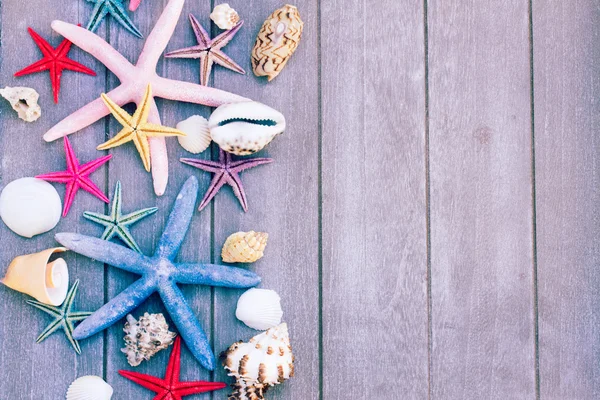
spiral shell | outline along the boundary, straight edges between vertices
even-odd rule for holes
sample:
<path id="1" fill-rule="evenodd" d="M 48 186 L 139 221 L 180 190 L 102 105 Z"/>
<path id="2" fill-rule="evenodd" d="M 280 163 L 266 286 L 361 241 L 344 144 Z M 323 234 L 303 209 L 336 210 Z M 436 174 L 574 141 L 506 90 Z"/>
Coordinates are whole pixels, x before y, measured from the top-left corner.
<path id="1" fill-rule="evenodd" d="M 187 151 L 194 154 L 198 154 L 206 150 L 209 146 L 211 142 L 211 137 L 208 125 L 208 121 L 203 117 L 198 115 L 194 115 L 176 124 L 176 129 L 183 131 L 188 136 L 178 136 L 177 138 L 180 145 Z"/>
<path id="2" fill-rule="evenodd" d="M 236 311 L 236 317 L 241 321 L 251 328 L 258 330 L 267 330 L 280 324 L 283 314 L 280 301 L 280 297 L 274 290 L 252 288 L 242 294 L 238 300 Z"/>
<path id="3" fill-rule="evenodd" d="M 137 320 L 130 314 L 126 317 L 127 321 L 124 328 L 125 335 L 124 339 L 126 347 L 120 350 L 127 355 L 128 363 L 132 366 L 139 366 L 143 360 L 148 360 L 158 352 L 166 348 L 173 343 L 174 338 L 176 334 L 170 331 L 163 314 L 149 314 L 147 312 Z"/>
<path id="4" fill-rule="evenodd" d="M 88 376 L 84 376 L 77 379 L 70 385 L 66 396 L 66 400 L 110 400 L 113 393 L 113 388 L 100 377 L 90 375 Z"/>
<path id="5" fill-rule="evenodd" d="M 215 6 L 215 7 L 210 15 L 210 19 L 221 29 L 226 30 L 230 30 L 239 22 L 240 18 L 237 12 L 226 3 Z"/>
<path id="6" fill-rule="evenodd" d="M 249 263 L 254 262 L 263 257 L 263 252 L 266 246 L 268 238 L 268 233 L 251 231 L 249 232 L 238 232 L 233 234 L 228 237 L 222 249 L 222 258 L 224 262 L 233 263 L 237 262 L 244 263 Z"/>

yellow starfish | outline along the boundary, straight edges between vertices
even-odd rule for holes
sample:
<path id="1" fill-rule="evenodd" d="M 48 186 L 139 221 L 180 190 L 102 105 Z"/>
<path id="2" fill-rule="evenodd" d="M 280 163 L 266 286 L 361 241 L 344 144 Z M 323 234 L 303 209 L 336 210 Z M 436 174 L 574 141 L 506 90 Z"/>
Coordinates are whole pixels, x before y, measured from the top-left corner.
<path id="1" fill-rule="evenodd" d="M 151 86 L 149 83 L 142 100 L 139 104 L 133 116 L 130 115 L 109 98 L 105 93 L 101 94 L 102 99 L 112 114 L 119 122 L 124 127 L 116 136 L 98 146 L 96 150 L 104 150 L 116 147 L 128 142 L 133 141 L 145 167 L 146 171 L 150 172 L 150 154 L 148 137 L 171 136 L 186 136 L 185 133 L 177 129 L 147 122 L 150 109 L 152 96 Z"/>

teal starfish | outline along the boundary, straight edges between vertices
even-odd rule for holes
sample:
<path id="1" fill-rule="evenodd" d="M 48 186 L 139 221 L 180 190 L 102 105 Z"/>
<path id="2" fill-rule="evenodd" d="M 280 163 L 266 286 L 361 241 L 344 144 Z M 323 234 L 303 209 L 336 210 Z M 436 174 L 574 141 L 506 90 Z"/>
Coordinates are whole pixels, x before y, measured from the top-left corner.
<path id="1" fill-rule="evenodd" d="M 53 316 L 55 318 L 38 337 L 35 343 L 40 343 L 57 330 L 62 327 L 69 341 L 77 353 L 81 355 L 81 350 L 78 342 L 73 338 L 74 322 L 81 321 L 85 319 L 93 313 L 91 312 L 76 312 L 72 311 L 72 306 L 79 284 L 79 280 L 76 280 L 75 282 L 68 292 L 65 301 L 61 307 L 55 307 L 33 300 L 28 300 L 27 303 Z"/>
<path id="2" fill-rule="evenodd" d="M 88 2 L 95 3 L 95 6 L 91 18 L 86 28 L 94 33 L 106 15 L 109 14 L 114 18 L 128 31 L 139 38 L 143 38 L 143 36 L 131 20 L 128 15 L 123 4 L 122 0 L 87 0 Z"/>
<path id="3" fill-rule="evenodd" d="M 146 217 L 155 213 L 159 209 L 155 207 L 142 209 L 123 216 L 121 213 L 121 186 L 120 181 L 117 181 L 114 195 L 112 203 L 112 211 L 110 215 L 106 215 L 92 212 L 84 212 L 84 217 L 90 220 L 106 227 L 100 239 L 107 240 L 117 236 L 129 247 L 139 253 L 142 252 L 129 231 L 128 226 L 133 224 Z"/>

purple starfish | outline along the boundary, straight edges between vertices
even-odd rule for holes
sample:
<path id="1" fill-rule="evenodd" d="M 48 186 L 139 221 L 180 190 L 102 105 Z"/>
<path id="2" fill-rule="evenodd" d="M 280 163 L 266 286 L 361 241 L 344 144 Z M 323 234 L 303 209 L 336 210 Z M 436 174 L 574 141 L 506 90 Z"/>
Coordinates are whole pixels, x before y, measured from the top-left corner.
<path id="1" fill-rule="evenodd" d="M 239 176 L 240 172 L 263 164 L 267 164 L 274 161 L 270 158 L 260 158 L 244 159 L 232 162 L 231 158 L 231 154 L 220 149 L 219 157 L 219 161 L 217 162 L 207 160 L 187 158 L 181 158 L 180 161 L 184 163 L 200 169 L 204 171 L 213 173 L 215 174 L 206 193 L 199 206 L 198 210 L 200 211 L 208 205 L 208 204 L 218 192 L 225 183 L 231 186 L 243 209 L 246 213 L 248 209 L 246 194 Z"/>

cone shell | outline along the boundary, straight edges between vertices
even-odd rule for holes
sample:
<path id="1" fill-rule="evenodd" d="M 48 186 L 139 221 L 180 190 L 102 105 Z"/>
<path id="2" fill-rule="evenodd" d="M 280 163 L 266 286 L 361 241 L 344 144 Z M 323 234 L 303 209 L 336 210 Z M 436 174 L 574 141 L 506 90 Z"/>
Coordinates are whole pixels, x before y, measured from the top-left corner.
<path id="1" fill-rule="evenodd" d="M 208 125 L 208 121 L 203 117 L 198 115 L 194 115 L 182 121 L 177 124 L 176 129 L 183 131 L 188 136 L 178 136 L 177 138 L 180 145 L 187 151 L 194 154 L 198 154 L 206 150 L 209 146 L 211 142 L 211 137 Z"/>
<path id="2" fill-rule="evenodd" d="M 251 288 L 241 295 L 237 304 L 236 317 L 251 328 L 258 330 L 266 330 L 274 327 L 280 324 L 283 314 L 280 302 L 280 296 L 273 290 Z"/>
<path id="3" fill-rule="evenodd" d="M 44 250 L 41 252 L 17 257 L 12 261 L 8 268 L 6 275 L 0 282 L 14 290 L 30 295 L 40 302 L 55 306 L 61 305 L 64 301 L 67 294 L 69 282 L 69 276 L 66 262 L 61 257 L 52 262 L 48 262 L 52 254 L 66 251 L 68 249 L 61 247 Z"/>
<path id="4" fill-rule="evenodd" d="M 210 19 L 221 29 L 226 30 L 230 30 L 238 23 L 240 19 L 238 13 L 226 3 L 218 5 L 214 7 L 213 11 L 210 15 Z"/>
<path id="5" fill-rule="evenodd" d="M 113 393 L 113 388 L 101 378 L 97 376 L 93 376 L 84 376 L 77 379 L 70 385 L 66 396 L 66 400 L 110 400 Z"/>
<path id="6" fill-rule="evenodd" d="M 266 246 L 268 238 L 268 233 L 251 231 L 249 232 L 238 232 L 233 234 L 228 237 L 222 249 L 222 258 L 224 262 L 233 263 L 239 262 L 242 263 L 249 263 L 254 262 L 263 257 L 263 252 Z"/>

